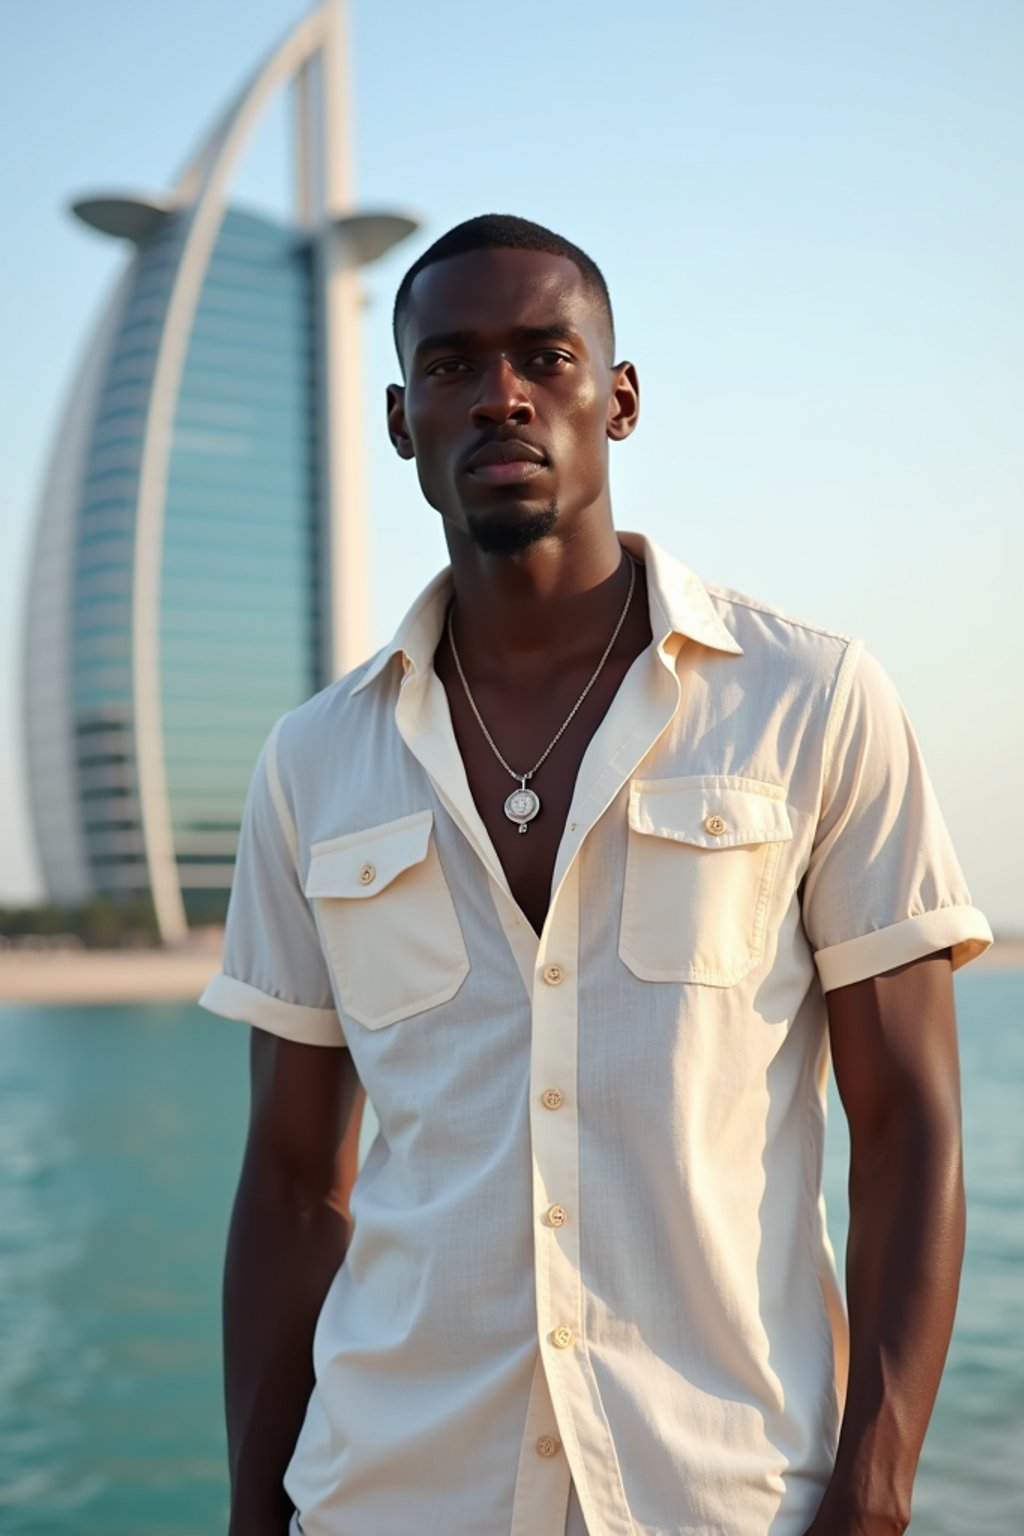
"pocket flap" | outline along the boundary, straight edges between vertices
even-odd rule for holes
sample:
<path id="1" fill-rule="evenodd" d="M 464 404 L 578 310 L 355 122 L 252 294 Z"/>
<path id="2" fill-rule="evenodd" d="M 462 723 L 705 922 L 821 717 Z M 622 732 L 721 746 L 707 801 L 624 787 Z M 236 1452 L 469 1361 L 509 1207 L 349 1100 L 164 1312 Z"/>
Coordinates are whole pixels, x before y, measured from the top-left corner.
<path id="1" fill-rule="evenodd" d="M 709 849 L 791 840 L 793 834 L 782 787 L 768 783 L 732 776 L 708 775 L 664 780 L 633 781 L 630 788 L 629 825 L 634 831 Z"/>
<path id="2" fill-rule="evenodd" d="M 426 810 L 376 827 L 313 844 L 304 890 L 307 896 L 363 899 L 375 896 L 389 885 L 404 871 L 422 862 L 427 854 L 434 812 Z"/>

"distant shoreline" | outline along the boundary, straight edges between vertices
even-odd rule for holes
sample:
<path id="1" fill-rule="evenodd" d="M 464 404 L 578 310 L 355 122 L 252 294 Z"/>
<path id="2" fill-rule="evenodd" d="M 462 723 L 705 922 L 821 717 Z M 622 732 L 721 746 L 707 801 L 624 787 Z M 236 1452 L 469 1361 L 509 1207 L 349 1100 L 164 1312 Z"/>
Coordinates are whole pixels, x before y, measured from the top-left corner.
<path id="1" fill-rule="evenodd" d="M 997 938 L 991 947 L 970 965 L 968 969 L 1005 971 L 1024 969 L 1024 937 Z"/>
<path id="2" fill-rule="evenodd" d="M 195 1002 L 220 965 L 220 953 L 213 947 L 200 950 L 98 951 L 64 950 L 0 951 L 0 1006 L 10 1003 L 100 1005 Z M 1024 969 L 1024 938 L 1001 939 L 969 968 L 979 971 L 1008 971 Z"/>
<path id="3" fill-rule="evenodd" d="M 195 1002 L 221 964 L 218 952 L 158 950 L 120 951 L 0 951 L 0 1004 L 27 1003 L 44 1005 L 137 1004 L 160 1002 Z"/>

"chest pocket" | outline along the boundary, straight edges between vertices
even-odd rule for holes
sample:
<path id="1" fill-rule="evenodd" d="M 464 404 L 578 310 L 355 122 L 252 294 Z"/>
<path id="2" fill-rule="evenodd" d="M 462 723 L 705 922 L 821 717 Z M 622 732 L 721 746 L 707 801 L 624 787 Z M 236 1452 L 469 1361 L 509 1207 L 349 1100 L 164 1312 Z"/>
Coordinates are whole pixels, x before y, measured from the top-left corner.
<path id="1" fill-rule="evenodd" d="M 369 1029 L 379 1029 L 452 999 L 470 970 L 465 944 L 432 833 L 433 811 L 426 810 L 379 826 L 314 844 L 304 891 L 314 902 L 321 938 L 345 1012 Z"/>
<path id="2" fill-rule="evenodd" d="M 664 780 L 633 781 L 630 787 L 627 856 L 619 950 L 621 959 L 639 979 L 657 982 L 691 982 L 714 986 L 731 986 L 754 968 L 763 957 L 770 899 L 781 851 L 793 832 L 781 787 L 739 777 L 708 775 Z"/>

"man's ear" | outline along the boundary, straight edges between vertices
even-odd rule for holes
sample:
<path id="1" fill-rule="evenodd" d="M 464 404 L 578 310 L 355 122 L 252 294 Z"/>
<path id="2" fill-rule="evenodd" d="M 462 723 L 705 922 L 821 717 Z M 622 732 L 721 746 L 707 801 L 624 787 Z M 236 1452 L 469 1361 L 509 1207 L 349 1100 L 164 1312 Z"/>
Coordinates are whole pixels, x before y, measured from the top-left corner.
<path id="1" fill-rule="evenodd" d="M 391 383 L 386 389 L 388 435 L 398 456 L 408 461 L 415 457 L 413 445 L 406 426 L 404 402 L 404 386 Z"/>
<path id="2" fill-rule="evenodd" d="M 630 435 L 637 424 L 639 413 L 639 385 L 637 371 L 633 363 L 626 362 L 613 366 L 613 386 L 609 402 L 607 425 L 607 436 L 614 441 L 622 440 Z"/>

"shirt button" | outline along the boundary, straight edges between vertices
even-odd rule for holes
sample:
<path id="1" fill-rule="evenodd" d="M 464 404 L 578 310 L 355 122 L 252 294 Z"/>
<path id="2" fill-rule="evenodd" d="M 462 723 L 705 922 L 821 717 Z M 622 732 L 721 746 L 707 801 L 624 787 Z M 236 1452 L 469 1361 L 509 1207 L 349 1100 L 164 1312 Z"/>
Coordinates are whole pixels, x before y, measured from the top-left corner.
<path id="1" fill-rule="evenodd" d="M 561 1227 L 568 1221 L 568 1214 L 565 1208 L 559 1204 L 555 1204 L 550 1207 L 546 1214 L 546 1220 L 548 1225 L 552 1227 Z"/>
<path id="2" fill-rule="evenodd" d="M 572 1329 L 565 1325 L 561 1325 L 553 1330 L 550 1336 L 552 1344 L 559 1349 L 567 1349 L 574 1343 L 574 1334 Z"/>
<path id="3" fill-rule="evenodd" d="M 723 817 L 717 814 L 711 814 L 705 820 L 704 825 L 707 832 L 711 835 L 716 837 L 722 835 L 726 829 L 726 823 Z"/>
<path id="4" fill-rule="evenodd" d="M 562 1107 L 564 1103 L 565 1097 L 562 1091 L 556 1088 L 549 1088 L 542 1093 L 541 1097 L 541 1101 L 544 1107 L 549 1110 L 556 1110 Z"/>
<path id="5" fill-rule="evenodd" d="M 561 1449 L 561 1442 L 555 1437 L 551 1435 L 541 1435 L 536 1442 L 537 1453 L 542 1457 L 548 1459 L 557 1456 Z"/>
<path id="6" fill-rule="evenodd" d="M 359 873 L 359 880 L 363 885 L 367 885 L 373 882 L 376 877 L 376 872 L 375 868 L 372 864 L 368 863 L 363 865 Z"/>
<path id="7" fill-rule="evenodd" d="M 543 976 L 544 980 L 548 985 L 555 986 L 559 985 L 564 978 L 564 973 L 562 967 L 557 964 L 551 964 L 544 969 Z"/>

